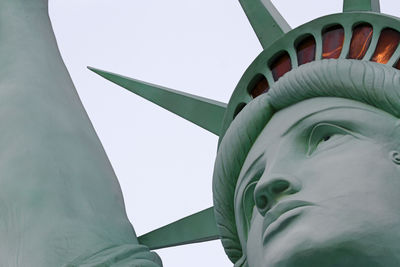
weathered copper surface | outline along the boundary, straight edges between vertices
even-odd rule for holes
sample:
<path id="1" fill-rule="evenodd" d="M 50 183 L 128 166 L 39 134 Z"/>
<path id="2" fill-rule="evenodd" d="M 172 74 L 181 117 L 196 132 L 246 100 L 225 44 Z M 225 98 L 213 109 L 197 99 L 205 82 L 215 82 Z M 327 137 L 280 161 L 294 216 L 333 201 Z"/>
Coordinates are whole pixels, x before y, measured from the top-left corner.
<path id="1" fill-rule="evenodd" d="M 400 69 L 400 58 L 395 65 L 394 67 L 398 69 Z"/>
<path id="2" fill-rule="evenodd" d="M 301 65 L 315 60 L 316 47 L 316 43 L 314 38 L 312 37 L 314 36 L 309 36 L 303 40 L 298 44 L 297 49 L 297 53 L 298 65 Z"/>
<path id="3" fill-rule="evenodd" d="M 381 32 L 376 49 L 373 56 L 371 60 L 372 61 L 380 63 L 385 64 L 389 61 L 394 52 L 398 46 L 400 39 L 400 33 L 395 30 L 388 28 L 386 28 Z"/>
<path id="4" fill-rule="evenodd" d="M 323 51 L 322 58 L 327 59 L 334 59 L 339 58 L 341 52 L 343 47 L 344 39 L 344 29 L 340 25 L 336 25 L 327 29 L 323 34 Z"/>
<path id="5" fill-rule="evenodd" d="M 373 33 L 373 29 L 371 25 L 367 24 L 361 24 L 354 28 L 353 33 L 352 39 L 351 41 L 349 54 L 348 58 L 353 59 L 362 59 L 365 55 L 370 45 Z"/>
<path id="6" fill-rule="evenodd" d="M 260 75 L 255 78 L 256 80 L 254 85 L 250 93 L 253 98 L 254 98 L 264 93 L 268 92 L 269 86 L 268 82 L 264 75 Z"/>
<path id="7" fill-rule="evenodd" d="M 291 60 L 289 56 L 285 51 L 285 53 L 278 57 L 271 65 L 271 70 L 274 80 L 276 81 L 286 73 L 292 69 L 292 67 Z"/>

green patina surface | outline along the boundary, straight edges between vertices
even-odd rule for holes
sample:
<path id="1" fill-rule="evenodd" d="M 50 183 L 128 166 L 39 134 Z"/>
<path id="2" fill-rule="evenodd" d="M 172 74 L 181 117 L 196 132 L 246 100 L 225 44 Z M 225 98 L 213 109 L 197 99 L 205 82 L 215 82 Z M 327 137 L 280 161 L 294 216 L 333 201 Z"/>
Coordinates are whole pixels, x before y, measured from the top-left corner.
<path id="1" fill-rule="evenodd" d="M 287 33 L 286 35 L 275 42 L 265 50 L 252 62 L 243 75 L 235 89 L 229 101 L 220 136 L 224 135 L 227 129 L 235 117 L 235 112 L 238 106 L 248 103 L 253 100 L 249 91 L 249 86 L 254 78 L 260 74 L 264 75 L 271 87 L 275 82 L 272 75 L 270 67 L 271 62 L 284 51 L 288 53 L 291 59 L 292 69 L 298 68 L 296 48 L 296 44 L 306 36 L 311 35 L 315 38 L 316 44 L 316 60 L 320 60 L 322 55 L 322 32 L 328 27 L 334 25 L 342 25 L 345 31 L 345 38 L 342 51 L 340 57 L 342 59 L 347 57 L 349 51 L 352 32 L 353 27 L 361 23 L 368 23 L 372 25 L 374 30 L 370 46 L 363 60 L 369 60 L 373 54 L 381 32 L 385 28 L 389 27 L 400 31 L 400 26 L 399 19 L 395 17 L 383 14 L 364 12 L 352 12 L 351 15 L 344 13 L 334 14 L 318 18 L 299 27 Z M 386 65 L 394 65 L 400 55 L 400 48 L 398 47 L 388 64 Z"/>
<path id="2" fill-rule="evenodd" d="M 213 240 L 219 239 L 219 235 L 214 216 L 214 209 L 212 207 L 187 217 L 141 236 L 138 239 L 140 243 L 147 246 L 151 249 L 155 249 L 164 248 L 172 246 L 182 245 Z"/>
<path id="3" fill-rule="evenodd" d="M 269 0 L 240 1 L 264 49 L 244 73 L 228 104 L 185 93 L 92 68 L 94 72 L 217 135 L 220 139 L 213 180 L 214 206 L 153 231 L 138 238 L 126 216 L 121 191 L 112 168 L 81 103 L 59 53 L 48 15 L 47 0 L 5 0 L 0 2 L 0 21 L 1 29 L 0 58 L 3 65 L 0 74 L 1 141 L 0 182 L 0 237 L 0 266 L 162 266 L 158 256 L 148 250 L 211 240 L 221 239 L 227 254 L 236 266 L 264 267 L 267 261 L 271 267 L 399 266 L 400 217 L 398 211 L 400 149 L 398 119 L 400 115 L 400 73 L 394 67 L 400 56 L 399 45 L 386 65 L 370 62 L 383 29 L 388 28 L 400 31 L 399 19 L 379 13 L 379 0 L 344 0 L 342 13 L 322 17 L 292 30 Z M 353 27 L 365 23 L 372 24 L 373 31 L 370 46 L 361 60 L 348 60 Z M 322 60 L 322 36 L 324 31 L 335 24 L 344 28 L 344 42 L 339 59 Z M 313 36 L 316 44 L 315 62 L 298 66 L 296 45 L 307 36 Z M 272 78 L 271 63 L 286 52 L 291 60 L 291 70 L 278 80 Z M 254 99 L 250 93 L 252 81 L 262 74 L 270 86 L 269 92 Z M 282 219 L 286 213 L 300 207 L 308 207 L 310 211 L 301 210 L 289 219 Z M 237 113 L 238 107 L 244 107 L 242 112 Z"/>
<path id="4" fill-rule="evenodd" d="M 102 259 L 110 265 L 120 260 L 130 258 L 132 262 L 139 262 L 148 266 L 158 266 L 159 259 L 144 246 L 139 245 L 134 231 L 126 215 L 121 191 L 116 176 L 100 142 L 79 98 L 59 52 L 48 14 L 48 0 L 1 0 L 0 5 L 0 60 L 1 64 L 0 77 L 0 142 L 1 146 L 0 155 L 0 266 L 30 266 L 51 267 L 64 265 L 77 266 L 84 262 L 91 263 L 91 257 L 101 251 Z"/>
<path id="5" fill-rule="evenodd" d="M 261 44 L 264 49 L 268 48 L 274 41 L 281 37 L 286 33 L 291 30 L 289 25 L 274 6 L 270 0 L 241 0 L 239 1 L 249 20 Z"/>
<path id="6" fill-rule="evenodd" d="M 89 69 L 109 80 L 150 101 L 162 107 L 211 132 L 219 136 L 222 121 L 226 110 L 226 104 L 213 100 L 197 96 L 160 86 L 155 85 L 137 80 L 112 73 L 89 67 Z"/>
<path id="7" fill-rule="evenodd" d="M 307 23 L 291 31 L 279 14 L 267 0 L 253 3 L 246 1 L 240 1 L 253 27 L 265 49 L 247 69 L 231 97 L 224 116 L 222 129 L 217 132 L 220 136 L 219 141 L 223 140 L 226 131 L 230 126 L 235 117 L 239 106 L 247 105 L 253 101 L 249 86 L 255 78 L 261 74 L 265 76 L 270 86 L 273 87 L 276 82 L 272 76 L 270 64 L 285 51 L 289 54 L 293 71 L 298 68 L 296 45 L 307 36 L 312 36 L 316 41 L 316 61 L 321 60 L 322 50 L 322 34 L 325 29 L 334 25 L 341 25 L 344 29 L 345 35 L 343 47 L 339 59 L 345 59 L 349 52 L 353 27 L 362 23 L 369 23 L 374 27 L 370 47 L 362 60 L 369 61 L 375 50 L 381 31 L 388 27 L 399 30 L 399 20 L 390 16 L 362 11 L 379 11 L 379 3 L 375 1 L 344 1 L 344 11 L 348 12 L 352 11 L 351 17 L 345 13 L 326 16 Z M 144 83 L 114 74 L 109 74 L 107 78 L 111 77 L 126 89 L 128 81 L 130 81 L 129 89 L 133 92 L 143 96 L 142 88 Z M 146 244 L 156 244 L 165 237 L 166 229 L 178 229 L 183 221 L 179 221 L 155 231 L 146 236 Z M 183 234 L 180 238 L 176 236 L 165 238 L 162 247 L 178 244 L 185 244 L 191 242 L 186 238 L 191 235 Z M 400 55 L 400 49 L 397 48 L 387 65 L 393 67 Z M 156 88 L 158 93 L 166 88 L 150 85 L 149 94 Z M 174 95 L 171 100 L 165 101 L 168 105 L 173 102 L 179 106 L 178 98 Z M 158 96 L 157 101 L 151 100 L 159 105 L 164 106 L 163 100 Z M 273 26 L 268 28 L 269 33 L 260 26 L 268 24 Z M 209 231 L 208 236 L 211 240 L 214 231 Z M 182 116 L 180 111 L 169 110 L 175 113 Z M 200 238 L 193 237 L 192 242 L 197 242 Z M 209 222 L 214 221 L 214 216 L 209 216 Z M 198 120 L 188 119 L 199 125 Z M 191 223 L 197 225 L 189 220 L 184 220 L 187 224 Z M 235 255 L 232 260 L 240 262 Z M 235 167 L 240 171 L 241 166 Z M 168 93 L 172 89 L 165 89 Z M 197 96 L 190 96 L 197 100 Z M 266 36 L 272 37 L 262 39 Z M 246 157 L 242 154 L 241 158 Z M 216 168 L 220 167 L 217 163 Z M 174 94 L 178 92 L 173 90 Z"/>
<path id="8" fill-rule="evenodd" d="M 360 11 L 367 11 L 380 12 L 380 5 L 379 0 L 345 0 L 343 4 L 343 12 Z"/>

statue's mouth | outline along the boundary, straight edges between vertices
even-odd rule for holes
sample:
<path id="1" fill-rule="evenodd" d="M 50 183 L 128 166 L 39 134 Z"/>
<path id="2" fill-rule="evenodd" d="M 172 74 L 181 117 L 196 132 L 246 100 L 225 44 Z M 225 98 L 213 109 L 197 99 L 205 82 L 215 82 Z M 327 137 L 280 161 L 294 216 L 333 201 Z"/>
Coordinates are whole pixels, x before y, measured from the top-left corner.
<path id="1" fill-rule="evenodd" d="M 265 215 L 264 219 L 263 228 L 263 237 L 264 243 L 270 234 L 269 227 L 270 226 L 282 216 L 290 211 L 303 207 L 308 206 L 315 206 L 315 204 L 310 202 L 297 200 L 289 200 L 291 201 L 287 201 L 281 202 L 272 207 Z M 284 221 L 285 221 L 289 219 L 293 219 L 299 215 L 299 214 L 295 213 L 297 214 L 292 214 L 292 216 L 288 216 Z"/>

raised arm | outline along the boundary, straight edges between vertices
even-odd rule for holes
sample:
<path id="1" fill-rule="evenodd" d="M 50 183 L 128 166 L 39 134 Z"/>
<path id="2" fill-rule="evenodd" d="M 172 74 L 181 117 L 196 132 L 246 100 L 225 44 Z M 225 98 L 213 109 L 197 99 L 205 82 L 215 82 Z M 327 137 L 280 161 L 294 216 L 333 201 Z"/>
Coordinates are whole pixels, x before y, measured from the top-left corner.
<path id="1" fill-rule="evenodd" d="M 83 107 L 60 55 L 48 15 L 47 0 L 0 0 L 0 127 L 1 158 L 0 179 L 0 266 L 75 266 L 85 263 L 103 262 L 113 263 L 123 260 L 145 266 L 161 266 L 159 258 L 145 247 L 139 245 L 134 231 L 127 218 L 119 184 L 100 142 Z"/>

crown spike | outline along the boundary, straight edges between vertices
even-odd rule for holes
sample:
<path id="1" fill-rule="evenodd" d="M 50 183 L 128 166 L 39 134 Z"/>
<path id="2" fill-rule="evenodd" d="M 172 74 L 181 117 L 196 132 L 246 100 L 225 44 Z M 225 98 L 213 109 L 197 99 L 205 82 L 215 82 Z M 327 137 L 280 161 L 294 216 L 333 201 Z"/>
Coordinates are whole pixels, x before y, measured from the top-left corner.
<path id="1" fill-rule="evenodd" d="M 255 32 L 263 48 L 266 49 L 270 45 L 276 40 L 282 36 L 287 32 L 291 30 L 291 28 L 284 18 L 281 15 L 270 0 L 239 0 L 239 1 Z"/>
<path id="2" fill-rule="evenodd" d="M 196 243 L 220 239 L 214 215 L 214 208 L 212 207 L 194 214 L 155 230 L 143 235 L 138 238 L 139 243 L 148 246 L 151 250 L 175 246 Z"/>
<path id="3" fill-rule="evenodd" d="M 343 5 L 343 12 L 360 11 L 370 11 L 380 13 L 380 4 L 379 0 L 344 0 Z"/>
<path id="4" fill-rule="evenodd" d="M 106 79 L 116 84 L 121 86 L 138 95 L 160 106 L 185 119 L 217 135 L 219 135 L 226 109 L 227 104 L 220 102 L 171 89 L 148 83 L 133 79 L 109 72 L 90 67 L 87 68 Z"/>

